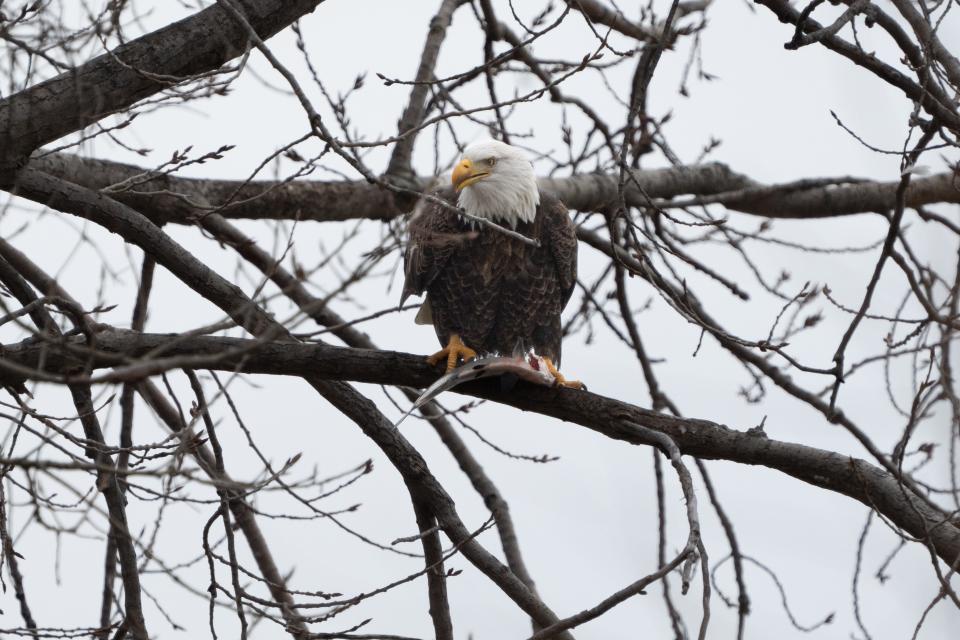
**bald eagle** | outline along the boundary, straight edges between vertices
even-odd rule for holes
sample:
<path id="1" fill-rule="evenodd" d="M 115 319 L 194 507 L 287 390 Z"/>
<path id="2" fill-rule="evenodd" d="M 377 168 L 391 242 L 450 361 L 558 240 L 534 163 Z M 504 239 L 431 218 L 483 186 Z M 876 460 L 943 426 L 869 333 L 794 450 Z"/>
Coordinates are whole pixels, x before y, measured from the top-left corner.
<path id="1" fill-rule="evenodd" d="M 575 230 L 565 206 L 556 198 L 539 191 L 531 163 L 520 149 L 495 140 L 484 140 L 468 146 L 452 174 L 452 186 L 459 195 L 456 202 L 467 214 L 492 221 L 539 242 L 536 247 L 485 225 L 481 225 L 436 202 L 424 202 L 409 223 L 409 239 L 404 258 L 405 281 L 401 302 L 411 295 L 427 294 L 416 320 L 418 324 L 432 324 L 443 349 L 427 358 L 432 365 L 445 361 L 447 373 L 462 359 L 465 363 L 480 354 L 510 354 L 531 349 L 543 358 L 559 385 L 580 388 L 582 383 L 567 380 L 558 372 L 561 356 L 561 313 L 572 294 L 576 280 L 577 244 Z M 450 188 L 436 194 L 452 203 L 456 196 Z"/>

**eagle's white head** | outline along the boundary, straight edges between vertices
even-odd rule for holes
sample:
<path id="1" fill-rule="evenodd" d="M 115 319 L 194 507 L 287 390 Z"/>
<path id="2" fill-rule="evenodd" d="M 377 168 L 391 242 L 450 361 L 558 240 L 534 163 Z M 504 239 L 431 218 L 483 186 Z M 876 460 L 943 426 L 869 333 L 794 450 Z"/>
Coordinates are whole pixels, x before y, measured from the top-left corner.
<path id="1" fill-rule="evenodd" d="M 463 157 L 453 170 L 452 183 L 459 193 L 458 205 L 473 216 L 502 221 L 514 229 L 518 221 L 533 222 L 540 197 L 533 167 L 522 150 L 502 142 L 490 139 L 473 142 L 464 151 Z"/>

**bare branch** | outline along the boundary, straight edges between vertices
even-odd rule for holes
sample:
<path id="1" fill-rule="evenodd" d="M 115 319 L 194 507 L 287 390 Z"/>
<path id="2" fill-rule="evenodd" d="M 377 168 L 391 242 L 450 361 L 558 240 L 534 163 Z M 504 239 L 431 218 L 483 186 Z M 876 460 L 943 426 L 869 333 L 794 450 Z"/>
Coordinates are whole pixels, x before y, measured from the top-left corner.
<path id="1" fill-rule="evenodd" d="M 168 87 L 217 68 L 246 51 L 246 31 L 228 19 L 223 8 L 214 5 L 190 17 L 125 44 L 73 70 L 8 97 L 0 101 L 0 184 L 10 184 L 9 172 L 40 146 L 96 122 Z M 312 10 L 323 0 L 238 0 L 260 36 L 268 38 Z"/>

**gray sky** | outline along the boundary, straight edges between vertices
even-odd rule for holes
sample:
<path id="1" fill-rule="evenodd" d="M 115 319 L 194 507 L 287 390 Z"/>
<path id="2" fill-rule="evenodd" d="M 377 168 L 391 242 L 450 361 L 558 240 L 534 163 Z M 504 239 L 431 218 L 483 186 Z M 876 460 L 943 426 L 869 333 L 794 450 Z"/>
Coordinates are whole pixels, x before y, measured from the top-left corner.
<path id="1" fill-rule="evenodd" d="M 701 39 L 704 68 L 716 81 L 689 81 L 690 98 L 677 93 L 690 41 L 665 54 L 652 83 L 651 112 L 674 114 L 664 131 L 682 160 L 692 162 L 712 136 L 723 143 L 710 157 L 763 182 L 846 175 L 896 181 L 900 158 L 871 153 L 834 124 L 830 109 L 873 145 L 894 150 L 902 146 L 910 105 L 900 94 L 837 56 L 813 45 L 793 53 L 782 48 L 793 32 L 764 9 L 735 1 L 712 7 Z M 561 457 L 543 465 L 508 459 L 461 432 L 510 504 L 526 561 L 544 599 L 561 616 L 579 611 L 656 568 L 656 500 L 650 449 L 609 441 L 585 428 L 487 403 L 467 415 L 468 424 L 508 451 Z M 852 616 L 851 585 L 856 543 L 868 510 L 861 504 L 763 468 L 716 462 L 708 464 L 745 553 L 777 571 L 799 622 L 810 625 L 835 611 L 834 622 L 811 637 L 860 637 Z M 245 422 L 274 462 L 302 452 L 301 470 L 315 465 L 323 476 L 374 459 L 375 473 L 323 505 L 332 511 L 363 503 L 341 521 L 381 543 L 415 533 L 416 525 L 400 477 L 360 431 L 297 379 L 249 378 L 232 382 L 231 389 Z M 639 323 L 664 388 L 687 416 L 702 417 L 743 430 L 765 418 L 769 437 L 864 456 L 852 437 L 771 385 L 763 404 L 747 404 L 737 393 L 749 376 L 708 337 L 694 358 L 700 329 L 684 322 L 639 278 L 631 283 L 635 304 L 653 298 Z M 383 85 L 374 74 L 411 79 L 436 2 L 355 2 L 328 0 L 301 23 L 310 52 L 331 92 L 346 91 L 359 73 L 367 73 L 366 86 L 349 102 L 352 124 L 368 138 L 393 134 L 408 88 Z M 224 160 L 188 169 L 187 176 L 245 177 L 266 154 L 302 133 L 305 122 L 297 103 L 284 91 L 272 91 L 248 74 L 224 97 L 144 116 L 122 134 L 126 142 L 154 149 L 147 161 L 99 140 L 83 152 L 153 166 L 189 144 L 198 152 L 236 144 Z M 282 571 L 293 570 L 292 588 L 352 594 L 419 570 L 421 560 L 375 551 L 328 522 L 262 521 Z M 101 298 L 118 306 L 101 320 L 127 327 L 141 252 L 124 247 L 118 238 L 63 214 L 47 214 L 15 238 L 48 271 L 62 267 L 61 283 L 89 308 L 97 302 L 99 259 L 87 245 L 69 253 L 83 227 L 118 274 Z M 55 537 L 34 525 L 17 542 L 38 622 L 44 626 L 93 624 L 101 595 L 89 578 L 102 572 L 102 541 L 69 539 L 55 554 Z M 927 551 L 912 544 L 889 567 L 890 580 L 881 586 L 873 575 L 897 538 L 875 519 L 866 547 L 861 582 L 861 612 L 874 639 L 907 638 L 937 588 Z M 525 638 L 528 618 L 461 557 L 448 564 L 464 573 L 448 581 L 457 638 Z M 837 300 L 857 305 L 878 252 L 831 256 L 751 244 L 750 252 L 771 280 L 782 269 L 792 273 L 788 291 L 797 292 L 805 281 L 829 284 Z M 746 304 L 692 271 L 685 275 L 707 308 L 736 335 L 763 338 L 783 303 L 761 291 L 743 263 L 725 247 L 696 254 L 757 294 Z M 599 393 L 647 407 L 650 400 L 634 357 L 602 329 L 590 345 L 577 335 L 564 344 L 564 369 Z M 424 583 L 417 580 L 316 628 L 332 632 L 374 617 L 367 630 L 429 637 Z M 670 635 L 658 584 L 577 631 L 577 638 L 613 640 Z M 841 406 L 886 450 L 900 437 L 903 421 L 885 397 L 880 368 L 854 377 L 841 391 Z M 456 501 L 467 527 L 478 527 L 488 517 L 485 507 L 427 424 L 410 419 L 401 426 Z M 883 238 L 887 225 L 878 216 L 864 215 L 834 220 L 773 223 L 777 238 L 829 247 L 867 246 Z M 218 311 L 159 269 L 148 330 L 175 333 L 222 317 Z M 176 632 L 147 604 L 149 627 L 161 639 L 206 635 L 206 604 L 160 575 L 151 575 L 144 585 L 187 631 Z M 807 637 L 790 626 L 770 578 L 750 565 L 746 571 L 752 607 L 747 637 Z M 184 562 L 201 554 L 200 528 L 215 507 L 172 505 L 157 548 L 166 562 Z M 562 152 L 559 111 L 547 102 L 518 105 L 511 127 L 530 136 L 523 143 L 546 154 Z M 427 354 L 437 347 L 431 328 L 414 326 L 412 311 L 364 325 L 381 348 Z M 457 12 L 436 72 L 443 77 L 479 63 L 482 39 L 468 8 Z M 826 366 L 850 317 L 821 302 L 825 322 L 789 347 L 807 363 Z M 565 24 L 536 44 L 537 54 L 577 60 L 597 46 L 579 16 L 571 15 Z M 355 224 L 304 224 L 294 230 L 297 259 L 312 265 Z M 260 468 L 222 401 L 215 404 L 232 474 L 243 479 Z M 367 282 L 353 293 L 357 306 L 339 305 L 340 314 L 353 318 L 397 302 L 399 282 L 395 274 Z M 236 274 L 235 257 L 191 228 L 170 228 L 168 232 L 226 277 Z M 617 123 L 623 110 L 594 73 L 583 73 L 564 86 Z M 930 264 L 952 273 L 956 247 L 917 223 L 909 234 Z M 668 473 L 668 553 L 680 549 L 686 538 L 683 505 L 675 478 Z M 728 546 L 702 487 L 698 485 L 704 540 L 713 563 L 727 554 Z M 920 638 L 943 638 L 960 624 L 958 611 L 944 603 L 932 612 Z M 713 594 L 709 638 L 734 637 L 737 614 Z M 887 324 L 868 323 L 856 334 L 851 353 L 864 355 L 880 351 Z M 898 275 L 888 268 L 873 308 L 890 314 L 904 291 Z M 700 584 L 681 598 L 673 575 L 674 598 L 692 631 L 699 624 Z M 304 69 L 288 30 L 269 43 L 280 58 L 305 79 Z M 192 12 L 172 3 L 160 3 L 141 28 L 148 31 Z M 355 258 L 379 241 L 382 225 L 367 222 L 346 253 Z M 5 238 L 37 214 L 23 201 L 0 221 Z M 902 406 L 914 395 L 908 367 L 894 368 L 891 389 Z M 33 405 L 70 413 L 63 390 L 42 388 Z M 432 132 L 421 136 L 414 163 L 422 174 L 433 170 Z M 157 504 L 132 501 L 129 514 L 135 530 L 152 522 Z M 916 441 L 943 441 L 949 425 L 945 415 L 925 425 Z M 13 626 L 18 612 L 11 588 L 0 596 L 0 626 Z M 590 247 L 580 247 L 581 274 L 594 276 L 604 263 Z M 288 499 L 270 493 L 257 500 L 264 512 L 296 511 Z M 249 221 L 240 226 L 271 246 L 276 224 Z M 627 63 L 607 77 L 622 99 L 633 67 Z M 378 387 L 360 385 L 390 417 L 399 415 Z M 282 82 L 254 53 L 251 68 L 274 87 Z M 878 32 L 861 31 L 863 46 L 887 52 Z M 732 212 L 731 225 L 754 230 L 762 220 Z M 137 439 L 158 440 L 163 432 L 145 418 Z M 937 461 L 923 477 L 946 485 L 946 468 Z M 719 571 L 721 588 L 736 594 L 729 563 Z M 382 171 L 387 153 L 377 148 L 367 158 L 368 165 Z M 316 292 L 329 290 L 331 273 L 319 272 L 312 283 Z M 571 110 L 568 118 L 578 140 L 585 133 L 583 119 Z M 201 562 L 192 570 L 198 590 L 206 587 L 206 566 Z M 232 637 L 236 620 L 220 615 L 221 637 Z M 457 131 L 467 141 L 482 131 L 464 120 Z M 936 172 L 945 168 L 937 152 L 920 162 Z M 960 34 L 956 19 L 940 30 L 945 42 Z M 442 163 L 454 159 L 450 139 L 441 138 Z M 488 531 L 480 541 L 499 556 L 496 535 Z M 470 399 L 450 393 L 441 402 L 453 408 Z M 460 99 L 483 102 L 479 84 Z M 258 637 L 285 638 L 277 627 L 264 628 Z M 527 18 L 541 3 L 515 3 Z M 795 372 L 794 379 L 817 388 L 816 379 Z M 204 489 L 190 489 L 193 497 L 212 498 Z M 320 94 L 304 82 L 316 104 L 322 105 Z M 186 389 L 182 376 L 172 375 L 176 389 Z M 505 3 L 495 2 L 503 18 L 510 15 Z M 116 437 L 116 410 L 107 439 Z M 645 166 L 665 166 L 656 155 Z M 520 92 L 536 86 L 523 78 Z M 248 293 L 255 284 L 237 279 Z M 953 217 L 957 207 L 937 208 Z M 633 2 L 621 7 L 637 16 Z"/>

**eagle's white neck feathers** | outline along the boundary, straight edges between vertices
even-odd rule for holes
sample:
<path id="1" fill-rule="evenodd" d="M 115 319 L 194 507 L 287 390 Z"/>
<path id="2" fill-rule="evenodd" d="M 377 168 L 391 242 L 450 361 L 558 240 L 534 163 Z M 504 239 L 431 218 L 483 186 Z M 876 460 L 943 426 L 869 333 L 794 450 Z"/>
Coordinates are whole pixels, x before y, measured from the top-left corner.
<path id="1" fill-rule="evenodd" d="M 494 159 L 495 163 L 484 178 L 462 189 L 459 194 L 458 203 L 468 214 L 504 223 L 514 229 L 518 222 L 532 222 L 535 218 L 540 196 L 533 168 L 526 156 L 520 149 L 496 140 L 481 140 L 470 145 L 465 149 L 463 157 L 476 165 Z"/>

